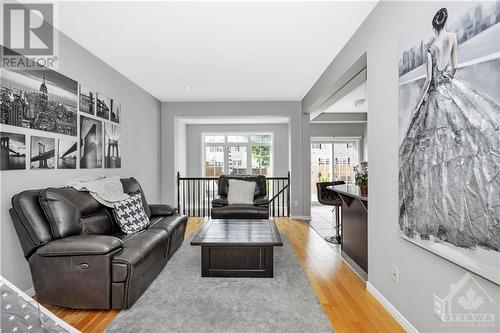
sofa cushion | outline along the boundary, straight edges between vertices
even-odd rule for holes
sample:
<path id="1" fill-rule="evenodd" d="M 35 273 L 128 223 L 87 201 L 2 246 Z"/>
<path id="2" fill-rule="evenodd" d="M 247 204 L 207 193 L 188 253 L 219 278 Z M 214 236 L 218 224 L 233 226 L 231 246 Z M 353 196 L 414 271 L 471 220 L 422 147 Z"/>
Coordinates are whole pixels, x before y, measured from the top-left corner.
<path id="1" fill-rule="evenodd" d="M 256 183 L 254 197 L 262 196 L 263 195 L 267 195 L 266 186 L 266 177 L 262 175 L 254 176 L 247 175 L 231 176 L 223 175 L 219 177 L 218 184 L 218 195 L 225 197 L 228 195 L 229 184 L 229 180 L 234 179 L 248 181 L 252 181 Z"/>
<path id="2" fill-rule="evenodd" d="M 11 213 L 15 227 L 21 242 L 25 256 L 30 255 L 37 247 L 45 244 L 53 239 L 49 223 L 44 213 L 39 201 L 39 194 L 40 190 L 27 190 L 15 195 L 12 199 L 12 205 L 13 209 Z"/>
<path id="3" fill-rule="evenodd" d="M 114 250 L 121 248 L 123 242 L 119 239 L 111 236 L 101 235 L 86 235 L 82 236 L 72 236 L 52 241 L 38 249 L 37 253 L 38 255 L 51 257 L 58 256 L 71 256 L 94 255 L 99 255 L 106 254 Z"/>
<path id="4" fill-rule="evenodd" d="M 166 216 L 175 214 L 177 212 L 177 208 L 174 207 L 166 204 L 150 204 L 149 207 L 151 211 L 151 216 Z"/>
<path id="5" fill-rule="evenodd" d="M 39 192 L 39 200 L 50 226 L 54 238 L 60 238 L 84 233 L 89 234 L 108 234 L 112 228 L 112 221 L 104 206 L 99 203 L 87 192 L 81 192 L 71 188 L 48 188 Z"/>
<path id="6" fill-rule="evenodd" d="M 153 230 L 149 229 L 133 235 L 119 234 L 112 235 L 122 240 L 123 244 L 123 249 L 112 258 L 112 276 L 113 282 L 121 282 L 128 278 L 133 270 L 139 274 L 147 272 L 149 269 L 165 259 L 167 255 L 168 243 L 167 231 L 156 229 Z"/>
<path id="7" fill-rule="evenodd" d="M 150 224 L 149 229 L 159 229 L 164 230 L 169 232 L 174 229 L 178 227 L 180 224 L 185 223 L 187 222 L 187 218 L 185 216 L 181 215 L 170 215 L 172 216 L 167 216 L 154 218 L 152 219 Z"/>
<path id="8" fill-rule="evenodd" d="M 114 204 L 114 208 L 113 213 L 118 224 L 123 232 L 127 234 L 133 234 L 138 232 L 146 228 L 149 224 L 149 219 L 144 210 L 142 203 L 141 197 L 138 193 L 126 199 Z"/>
<path id="9" fill-rule="evenodd" d="M 211 217 L 214 219 L 269 219 L 269 212 L 268 208 L 264 206 L 260 206 L 239 204 L 235 204 L 222 207 L 213 207 L 211 211 Z"/>
<path id="10" fill-rule="evenodd" d="M 143 191 L 139 183 L 135 178 L 131 177 L 132 178 L 124 178 L 120 179 L 121 182 L 123 186 L 124 192 L 130 195 L 134 195 L 138 193 L 140 193 L 146 215 L 151 218 L 151 212 L 145 196 Z"/>

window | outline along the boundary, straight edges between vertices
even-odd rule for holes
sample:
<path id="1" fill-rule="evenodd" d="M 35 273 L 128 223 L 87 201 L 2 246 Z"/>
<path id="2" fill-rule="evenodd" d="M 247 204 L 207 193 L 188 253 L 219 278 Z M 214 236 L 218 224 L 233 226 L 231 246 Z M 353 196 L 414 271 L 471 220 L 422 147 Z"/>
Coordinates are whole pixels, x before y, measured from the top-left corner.
<path id="1" fill-rule="evenodd" d="M 340 138 L 332 139 L 325 138 L 323 142 L 311 142 L 311 195 L 312 201 L 317 201 L 317 192 L 316 183 L 320 182 L 336 180 L 341 180 L 352 184 L 354 181 L 353 168 L 358 162 L 359 150 L 358 152 L 359 140 L 356 138 Z"/>
<path id="2" fill-rule="evenodd" d="M 259 175 L 270 176 L 271 172 L 270 168 L 271 164 L 271 151 L 270 146 L 254 145 L 252 148 L 252 175 Z"/>
<path id="3" fill-rule="evenodd" d="M 229 146 L 229 174 L 234 175 L 243 175 L 247 174 L 247 146 Z"/>
<path id="4" fill-rule="evenodd" d="M 217 177 L 224 174 L 224 146 L 205 146 L 205 172 L 207 177 Z"/>
<path id="5" fill-rule="evenodd" d="M 223 174 L 236 175 L 259 175 L 272 176 L 272 134 L 266 133 L 230 133 L 226 134 L 203 134 L 204 152 L 204 172 L 206 177 L 217 177 Z"/>

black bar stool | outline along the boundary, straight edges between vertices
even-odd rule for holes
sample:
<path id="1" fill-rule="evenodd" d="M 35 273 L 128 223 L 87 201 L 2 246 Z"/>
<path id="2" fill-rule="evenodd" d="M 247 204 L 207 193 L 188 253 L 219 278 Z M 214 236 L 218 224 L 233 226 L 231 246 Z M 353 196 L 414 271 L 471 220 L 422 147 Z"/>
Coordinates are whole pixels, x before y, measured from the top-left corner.
<path id="1" fill-rule="evenodd" d="M 331 182 L 316 182 L 317 190 L 317 195 L 319 203 L 325 205 L 334 206 L 333 210 L 335 211 L 336 221 L 335 231 L 336 231 L 335 235 L 330 237 L 325 237 L 325 240 L 333 244 L 341 244 L 340 227 L 341 229 L 340 216 L 340 208 L 342 205 L 342 201 L 339 195 L 335 192 L 327 189 L 328 186 L 342 185 L 346 183 L 343 181 L 335 181 Z"/>

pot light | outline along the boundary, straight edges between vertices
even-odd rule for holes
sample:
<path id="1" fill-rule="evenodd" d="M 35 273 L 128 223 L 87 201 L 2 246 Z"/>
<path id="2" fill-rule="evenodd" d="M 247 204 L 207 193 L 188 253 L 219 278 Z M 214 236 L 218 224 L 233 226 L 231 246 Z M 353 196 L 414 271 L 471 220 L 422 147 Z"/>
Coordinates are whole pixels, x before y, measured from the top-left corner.
<path id="1" fill-rule="evenodd" d="M 185 87 L 186 90 L 191 90 L 192 89 L 191 86 L 187 85 Z"/>

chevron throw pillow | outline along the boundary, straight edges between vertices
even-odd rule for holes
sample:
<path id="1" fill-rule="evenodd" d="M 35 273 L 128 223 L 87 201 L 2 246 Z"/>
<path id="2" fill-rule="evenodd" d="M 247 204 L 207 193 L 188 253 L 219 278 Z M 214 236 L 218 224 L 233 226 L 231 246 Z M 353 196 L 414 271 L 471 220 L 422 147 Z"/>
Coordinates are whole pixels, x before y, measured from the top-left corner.
<path id="1" fill-rule="evenodd" d="M 138 232 L 144 229 L 148 226 L 150 222 L 144 210 L 142 199 L 140 194 L 136 194 L 126 199 L 114 204 L 113 213 L 118 224 L 122 231 L 127 234 L 133 234 Z"/>

